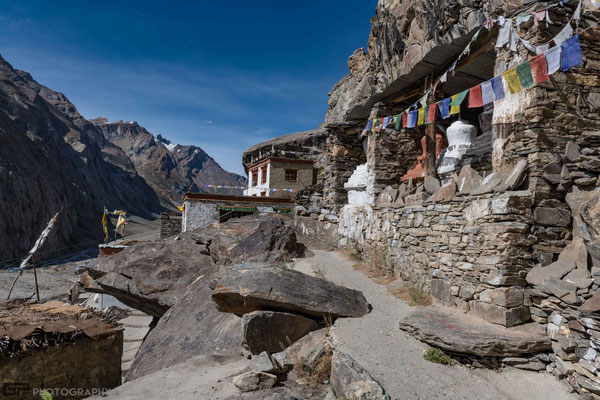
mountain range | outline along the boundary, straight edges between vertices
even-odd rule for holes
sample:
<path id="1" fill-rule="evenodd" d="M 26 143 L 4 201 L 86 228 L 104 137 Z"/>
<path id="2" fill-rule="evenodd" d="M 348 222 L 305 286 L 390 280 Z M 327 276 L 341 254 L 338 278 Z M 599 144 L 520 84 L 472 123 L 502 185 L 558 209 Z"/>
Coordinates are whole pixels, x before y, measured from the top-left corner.
<path id="1" fill-rule="evenodd" d="M 58 210 L 63 209 L 55 227 L 40 255 L 46 257 L 85 245 L 95 245 L 103 236 L 100 222 L 104 207 L 111 209 L 124 209 L 130 214 L 151 218 L 161 211 L 171 209 L 180 204 L 183 194 L 189 190 L 202 192 L 205 183 L 216 183 L 224 185 L 241 185 L 246 181 L 243 177 L 226 171 L 199 147 L 174 145 L 160 136 L 155 137 L 135 122 L 109 122 L 103 118 L 87 121 L 65 95 L 42 85 L 34 80 L 29 73 L 15 69 L 0 56 L 0 244 L 0 265 L 12 264 L 29 251 L 49 220 Z"/>

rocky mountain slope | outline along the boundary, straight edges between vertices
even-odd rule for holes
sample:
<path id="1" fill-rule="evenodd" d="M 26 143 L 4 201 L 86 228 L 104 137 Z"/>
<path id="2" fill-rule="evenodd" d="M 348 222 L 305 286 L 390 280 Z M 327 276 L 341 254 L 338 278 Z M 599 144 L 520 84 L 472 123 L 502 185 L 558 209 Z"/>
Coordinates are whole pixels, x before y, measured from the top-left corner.
<path id="1" fill-rule="evenodd" d="M 244 177 L 224 170 L 218 163 L 199 147 L 173 144 L 159 135 L 155 137 L 143 127 L 134 121 L 126 122 L 121 121 L 111 122 L 101 117 L 91 121 L 104 135 L 106 139 L 124 151 L 133 163 L 137 171 L 155 191 L 160 198 L 163 205 L 171 208 L 180 204 L 183 196 L 188 190 L 196 192 L 208 192 L 212 190 L 205 188 L 205 184 L 212 184 L 238 186 L 243 186 L 246 181 Z"/>
<path id="2" fill-rule="evenodd" d="M 126 155 L 117 147 L 108 142 L 98 130 L 81 116 L 74 105 L 62 94 L 51 90 L 34 81 L 28 73 L 16 70 L 0 56 L 0 243 L 0 262 L 20 257 L 28 251 L 49 220 L 60 208 L 64 208 L 54 232 L 50 235 L 47 245 L 42 249 L 44 253 L 103 237 L 100 223 L 103 207 L 122 208 L 141 216 L 148 216 L 161 210 L 160 202 L 154 192 L 138 174 Z"/>

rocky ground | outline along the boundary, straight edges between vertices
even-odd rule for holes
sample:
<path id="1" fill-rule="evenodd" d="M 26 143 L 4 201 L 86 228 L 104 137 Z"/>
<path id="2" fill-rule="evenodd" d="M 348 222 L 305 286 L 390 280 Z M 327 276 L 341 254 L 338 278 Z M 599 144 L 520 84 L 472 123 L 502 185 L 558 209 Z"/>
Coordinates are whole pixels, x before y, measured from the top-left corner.
<path id="1" fill-rule="evenodd" d="M 400 322 L 415 309 L 390 294 L 385 287 L 374 282 L 362 273 L 351 268 L 355 262 L 338 252 L 311 250 L 305 258 L 296 259 L 292 267 L 300 272 L 323 278 L 333 283 L 357 290 L 363 293 L 372 307 L 372 312 L 359 318 L 338 318 L 327 333 L 327 328 L 310 334 L 282 353 L 292 357 L 294 347 L 314 348 L 309 339 L 322 333 L 333 351 L 331 383 L 339 386 L 342 381 L 361 376 L 361 387 L 352 386 L 353 393 L 375 393 L 382 389 L 393 399 L 472 399 L 475 392 L 480 399 L 576 399 L 575 395 L 568 393 L 556 379 L 549 374 L 506 368 L 499 371 L 484 369 L 471 369 L 462 365 L 446 366 L 432 363 L 422 358 L 427 346 L 399 329 Z M 329 385 L 310 386 L 293 370 L 284 381 L 275 387 L 257 391 L 240 392 L 239 377 L 256 370 L 256 364 L 266 360 L 262 354 L 249 360 L 240 354 L 225 355 L 200 355 L 141 376 L 108 393 L 107 398 L 121 399 L 150 398 L 264 399 L 315 399 L 334 398 Z M 338 388 L 338 399 L 349 395 Z M 272 358 L 280 359 L 277 352 Z M 347 381 L 342 387 L 350 387 Z"/>

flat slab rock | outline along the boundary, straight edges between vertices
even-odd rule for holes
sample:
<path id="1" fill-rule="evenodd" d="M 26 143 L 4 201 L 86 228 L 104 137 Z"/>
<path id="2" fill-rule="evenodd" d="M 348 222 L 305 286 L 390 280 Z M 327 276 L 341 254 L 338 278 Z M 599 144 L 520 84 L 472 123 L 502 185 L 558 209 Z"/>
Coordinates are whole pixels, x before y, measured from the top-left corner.
<path id="1" fill-rule="evenodd" d="M 255 311 L 264 310 L 291 312 L 318 319 L 324 316 L 339 317 L 361 317 L 370 311 L 369 306 L 363 294 L 359 291 L 340 286 L 324 279 L 307 275 L 300 272 L 273 264 L 246 263 L 234 266 L 231 270 L 225 272 L 215 285 L 212 297 L 219 311 L 241 315 Z"/>
<path id="2" fill-rule="evenodd" d="M 483 357 L 508 357 L 541 352 L 551 349 L 551 342 L 547 336 L 531 332 L 489 325 L 473 320 L 460 318 L 448 312 L 435 309 L 419 309 L 406 317 L 400 324 L 400 328 L 420 340 L 430 345 L 454 354 L 465 354 Z"/>

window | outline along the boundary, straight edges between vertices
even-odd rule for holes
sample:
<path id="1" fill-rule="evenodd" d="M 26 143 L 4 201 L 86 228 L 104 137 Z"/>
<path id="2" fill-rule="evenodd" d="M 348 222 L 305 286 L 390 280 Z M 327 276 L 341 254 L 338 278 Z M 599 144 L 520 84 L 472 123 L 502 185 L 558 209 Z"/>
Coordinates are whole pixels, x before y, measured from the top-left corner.
<path id="1" fill-rule="evenodd" d="M 262 197 L 266 197 L 266 191 L 265 193 L 264 191 L 260 193 L 261 198 Z"/>
<path id="2" fill-rule="evenodd" d="M 262 175 L 261 183 L 264 184 L 267 182 L 267 166 L 263 166 L 265 167 L 261 167 Z"/>
<path id="3" fill-rule="evenodd" d="M 291 169 L 286 169 L 285 172 L 285 180 L 288 181 L 297 181 L 297 170 Z"/>
<path id="4" fill-rule="evenodd" d="M 253 170 L 252 173 L 252 186 L 256 186 L 258 183 L 258 170 Z"/>

